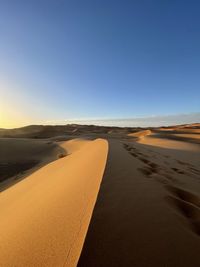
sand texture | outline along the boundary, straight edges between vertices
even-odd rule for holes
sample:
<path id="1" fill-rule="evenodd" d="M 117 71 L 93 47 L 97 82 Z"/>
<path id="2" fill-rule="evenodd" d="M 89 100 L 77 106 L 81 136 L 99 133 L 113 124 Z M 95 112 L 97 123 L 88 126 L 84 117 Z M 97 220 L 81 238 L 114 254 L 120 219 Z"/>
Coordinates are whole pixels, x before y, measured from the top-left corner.
<path id="1" fill-rule="evenodd" d="M 15 183 L 26 177 L 38 169 L 42 167 L 48 163 L 58 159 L 60 155 L 66 155 L 65 149 L 60 146 L 56 143 L 49 140 L 44 140 L 16 138 L 0 138 L 0 191 L 1 191 Z"/>
<path id="2" fill-rule="evenodd" d="M 195 267 L 200 266 L 200 166 L 200 146 L 189 142 L 185 142 L 156 137 L 152 134 L 140 139 L 136 142 L 128 139 L 123 141 L 110 139 L 109 144 L 109 153 L 105 172 L 84 245 L 78 265 L 80 267 L 100 267 L 105 266 L 124 267 L 159 267 L 163 266 L 178 267 Z"/>
<path id="3" fill-rule="evenodd" d="M 84 146 L 70 155 L 49 164 L 32 174 L 30 176 L 1 193 L 0 198 L 0 267 L 45 266 L 76 266 L 90 219 L 97 195 L 104 170 L 108 148 L 106 140 L 98 139 L 93 141 L 84 142 Z M 68 144 L 63 144 L 66 149 Z M 80 146 L 76 141 L 76 147 Z"/>
<path id="4" fill-rule="evenodd" d="M 30 160 L 39 160 L 48 164 L 7 189 L 0 193 L 0 266 L 5 267 L 37 266 L 96 267 L 200 267 L 200 124 L 195 123 L 191 125 L 182 125 L 158 128 L 128 128 L 72 125 L 66 126 L 33 126 L 6 131 L 2 130 L 2 134 L 11 136 L 0 139 L 0 148 L 5 149 L 0 151 L 0 162 L 6 161 L 14 164 L 17 158 L 23 164 Z M 48 163 L 49 158 L 56 161 Z M 18 164 L 19 169 L 25 167 Z M 58 158 L 58 152 L 63 154 Z M 33 134 L 38 137 L 33 139 Z"/>

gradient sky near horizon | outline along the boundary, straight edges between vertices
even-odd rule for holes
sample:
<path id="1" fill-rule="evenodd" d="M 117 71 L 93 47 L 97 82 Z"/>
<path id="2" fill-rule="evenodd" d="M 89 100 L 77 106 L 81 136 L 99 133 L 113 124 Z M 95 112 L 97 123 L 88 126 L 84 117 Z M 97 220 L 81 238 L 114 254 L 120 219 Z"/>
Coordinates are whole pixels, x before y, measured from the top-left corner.
<path id="1" fill-rule="evenodd" d="M 199 112 L 200 106 L 200 1 L 171 0 L 167 1 L 157 0 L 97 0 L 61 0 L 0 0 L 0 127 L 15 127 L 35 123 L 58 122 L 70 119 L 86 119 L 133 118 Z"/>

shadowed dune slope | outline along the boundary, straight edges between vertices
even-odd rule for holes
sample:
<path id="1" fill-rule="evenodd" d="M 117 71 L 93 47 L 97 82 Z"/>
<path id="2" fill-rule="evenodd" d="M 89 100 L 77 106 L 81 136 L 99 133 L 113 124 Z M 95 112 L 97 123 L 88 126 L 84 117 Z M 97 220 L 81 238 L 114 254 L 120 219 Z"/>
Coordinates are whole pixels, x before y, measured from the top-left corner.
<path id="1" fill-rule="evenodd" d="M 61 154 L 65 155 L 65 150 L 56 143 L 48 140 L 43 140 L 16 138 L 0 138 L 0 190 L 2 190 L 17 182 L 21 179 L 29 175 L 46 164 L 58 159 Z"/>
<path id="2" fill-rule="evenodd" d="M 200 173 L 199 163 L 200 153 L 199 145 L 190 143 L 183 146 L 183 142 L 171 140 L 157 140 L 148 136 L 140 142 L 135 142 L 131 140 L 109 140 L 109 153 L 105 172 L 85 241 L 78 265 L 80 267 L 159 267 L 163 266 L 178 267 L 195 267 L 200 266 L 200 183 L 199 177 Z"/>
<path id="3" fill-rule="evenodd" d="M 89 223 L 103 174 L 106 162 L 108 147 L 107 141 L 102 139 L 97 139 L 93 141 L 89 141 L 70 155 L 47 165 L 12 187 L 1 193 L 0 198 L 0 266 L 4 267 L 41 266 L 55 267 L 56 266 L 76 266 Z M 67 148 L 68 144 L 62 144 Z"/>

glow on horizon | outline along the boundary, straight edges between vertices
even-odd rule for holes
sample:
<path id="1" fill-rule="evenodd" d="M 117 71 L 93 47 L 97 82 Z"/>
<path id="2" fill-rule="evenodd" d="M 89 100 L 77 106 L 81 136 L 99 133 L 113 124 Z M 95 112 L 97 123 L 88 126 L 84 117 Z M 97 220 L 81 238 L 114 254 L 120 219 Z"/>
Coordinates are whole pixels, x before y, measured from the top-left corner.
<path id="1" fill-rule="evenodd" d="M 24 123 L 29 121 L 27 117 L 26 119 L 25 116 L 21 116 L 17 111 L 11 110 L 1 106 L 0 111 L 0 128 L 16 128 L 24 125 Z"/>
<path id="2" fill-rule="evenodd" d="M 31 122 L 30 118 L 26 114 L 21 108 L 21 103 L 19 99 L 23 100 L 23 98 L 19 92 L 17 95 L 17 90 L 11 90 L 12 87 L 7 84 L 3 83 L 5 82 L 0 81 L 0 128 L 14 128 L 22 126 L 24 123 Z"/>

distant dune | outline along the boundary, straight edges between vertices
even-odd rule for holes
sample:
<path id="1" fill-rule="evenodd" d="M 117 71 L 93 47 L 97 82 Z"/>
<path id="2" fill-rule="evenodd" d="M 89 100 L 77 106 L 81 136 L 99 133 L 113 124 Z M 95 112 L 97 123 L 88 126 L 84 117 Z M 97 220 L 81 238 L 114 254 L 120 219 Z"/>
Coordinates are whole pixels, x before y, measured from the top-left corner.
<path id="1" fill-rule="evenodd" d="M 200 123 L 196 123 L 194 124 L 178 125 L 166 127 L 151 127 L 147 128 L 135 127 L 117 127 L 107 126 L 85 125 L 72 124 L 64 125 L 34 125 L 13 129 L 0 129 L 0 137 L 6 138 L 27 138 L 40 139 L 47 138 L 64 137 L 69 138 L 86 135 L 91 134 L 119 134 L 130 134 L 141 131 L 151 130 L 172 131 L 183 132 L 188 133 L 188 132 L 192 133 L 193 132 L 200 133 Z"/>
<path id="2" fill-rule="evenodd" d="M 140 138 L 144 138 L 146 136 L 151 134 L 152 133 L 151 130 L 141 130 L 143 131 L 139 131 L 134 133 L 129 133 L 128 136 L 131 137 Z"/>
<path id="3" fill-rule="evenodd" d="M 136 129 L 136 130 L 141 128 L 136 128 L 126 127 L 122 128 L 118 127 L 112 127 L 89 125 L 82 125 L 71 124 L 67 125 L 59 125 L 55 126 L 49 125 L 35 125 L 29 126 L 13 129 L 1 129 L 0 132 L 0 137 L 7 137 L 11 138 L 15 137 L 20 138 L 36 138 L 34 139 L 49 138 L 59 136 L 71 136 L 77 136 L 87 134 L 106 134 L 110 132 L 121 133 L 127 133 L 131 130 Z"/>

